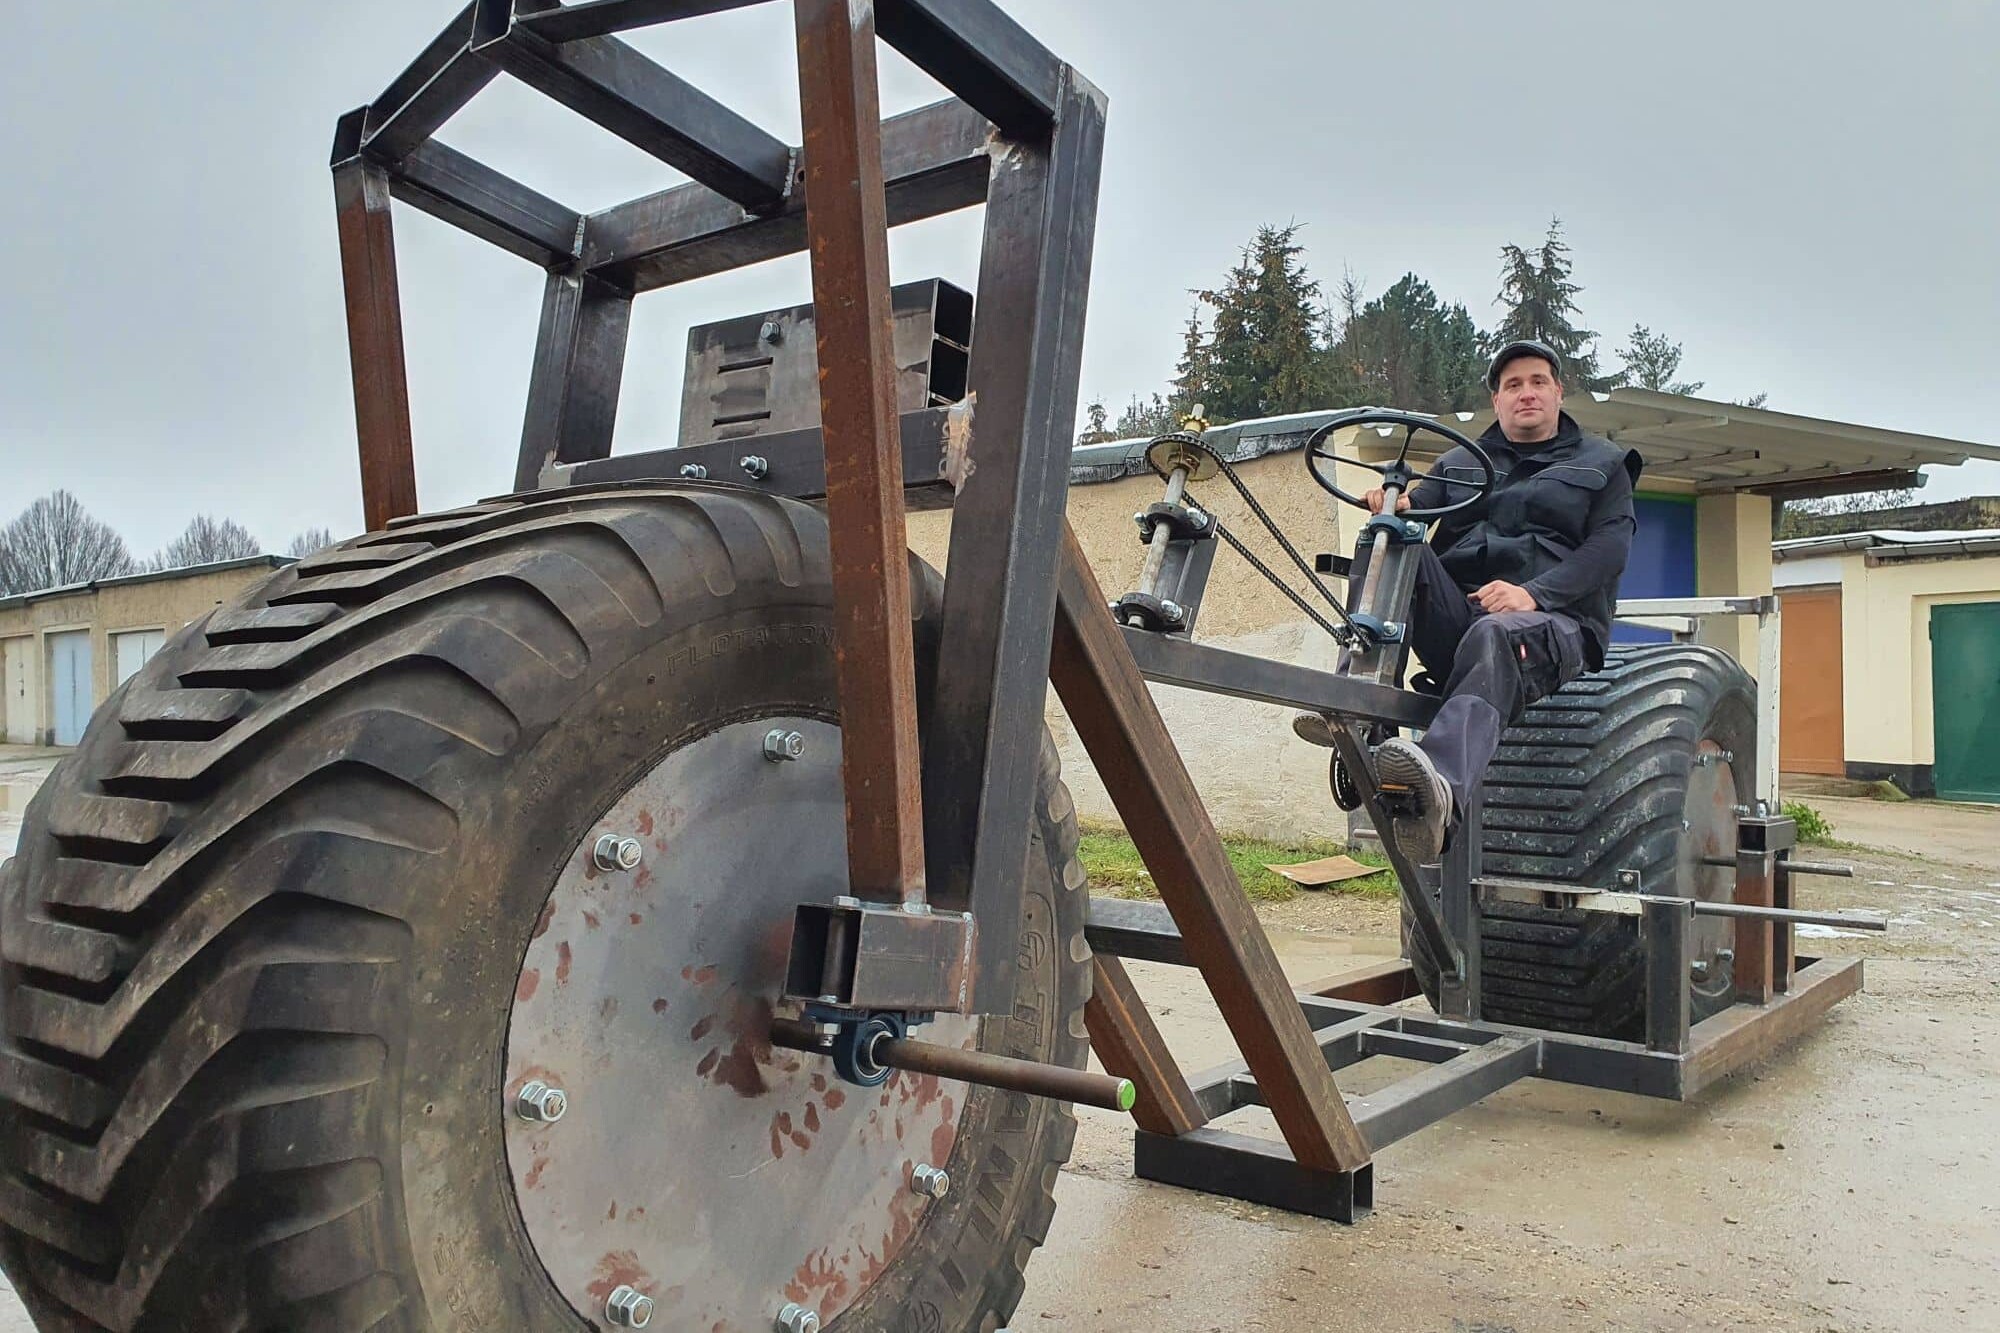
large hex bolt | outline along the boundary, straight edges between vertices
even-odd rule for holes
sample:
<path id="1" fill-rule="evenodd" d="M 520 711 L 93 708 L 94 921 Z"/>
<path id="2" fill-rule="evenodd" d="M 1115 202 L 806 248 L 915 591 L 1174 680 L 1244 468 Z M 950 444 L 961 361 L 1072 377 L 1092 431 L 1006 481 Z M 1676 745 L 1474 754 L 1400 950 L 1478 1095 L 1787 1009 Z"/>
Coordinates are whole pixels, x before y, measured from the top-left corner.
<path id="1" fill-rule="evenodd" d="M 607 833 L 599 837 L 593 848 L 593 861 L 598 869 L 607 872 L 629 871 L 639 865 L 643 854 L 642 845 L 634 838 Z"/>
<path id="2" fill-rule="evenodd" d="M 605 1316 L 611 1324 L 622 1327 L 645 1328 L 650 1324 L 655 1310 L 655 1301 L 628 1285 L 620 1285 L 612 1291 L 607 1301 Z"/>
<path id="3" fill-rule="evenodd" d="M 567 1108 L 567 1096 L 563 1089 L 552 1086 L 541 1080 L 529 1080 L 521 1089 L 516 1099 L 515 1112 L 521 1119 L 534 1123 L 553 1124 L 565 1115 Z"/>
<path id="4" fill-rule="evenodd" d="M 765 457 L 757 455 L 747 455 L 739 459 L 739 467 L 751 480 L 762 480 L 768 476 L 770 469 L 769 461 Z"/>
<path id="5" fill-rule="evenodd" d="M 679 475 L 684 478 L 699 480 L 707 480 L 708 472 L 704 465 L 690 463 L 682 465 L 679 470 Z"/>
<path id="6" fill-rule="evenodd" d="M 805 746 L 805 739 L 800 731 L 776 728 L 769 731 L 763 741 L 763 754 L 766 759 L 773 762 L 795 761 L 802 757 Z"/>
<path id="7" fill-rule="evenodd" d="M 816 1311 L 796 1303 L 786 1303 L 779 1312 L 774 1325 L 778 1333 L 819 1333 L 821 1322 Z"/>
<path id="8" fill-rule="evenodd" d="M 941 1199 L 948 1194 L 950 1187 L 950 1178 L 945 1170 L 925 1164 L 919 1164 L 912 1170 L 911 1189 L 918 1194 L 933 1199 Z"/>

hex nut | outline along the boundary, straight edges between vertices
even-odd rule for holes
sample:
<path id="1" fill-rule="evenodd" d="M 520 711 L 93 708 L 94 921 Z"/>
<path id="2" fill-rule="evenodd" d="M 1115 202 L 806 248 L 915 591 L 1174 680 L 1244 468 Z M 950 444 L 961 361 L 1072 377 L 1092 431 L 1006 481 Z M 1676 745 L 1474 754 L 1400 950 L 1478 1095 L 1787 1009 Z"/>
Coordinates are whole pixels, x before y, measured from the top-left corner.
<path id="1" fill-rule="evenodd" d="M 679 473 L 680 477 L 699 480 L 707 478 L 708 474 L 706 466 L 691 463 L 680 466 Z"/>
<path id="2" fill-rule="evenodd" d="M 622 1327 L 643 1328 L 649 1325 L 654 1314 L 655 1304 L 652 1299 L 628 1285 L 619 1285 L 609 1296 L 606 1307 L 606 1318 L 611 1324 Z"/>
<path id="3" fill-rule="evenodd" d="M 779 1333 L 819 1333 L 822 1324 L 816 1311 L 796 1303 L 788 1303 L 781 1308 L 774 1325 Z"/>
<path id="4" fill-rule="evenodd" d="M 773 762 L 795 761 L 802 757 L 806 741 L 801 732 L 782 728 L 775 728 L 766 733 L 763 744 L 763 754 L 766 759 Z"/>
<path id="5" fill-rule="evenodd" d="M 643 848 L 636 838 L 607 833 L 600 836 L 593 848 L 592 860 L 598 869 L 607 872 L 629 871 L 639 865 L 643 855 Z"/>
<path id="6" fill-rule="evenodd" d="M 739 460 L 739 466 L 746 475 L 753 480 L 762 480 L 768 475 L 770 468 L 768 460 L 762 456 L 754 455 L 746 455 Z"/>
<path id="7" fill-rule="evenodd" d="M 552 1124 L 563 1118 L 567 1109 L 567 1097 L 565 1091 L 540 1080 L 529 1080 L 521 1089 L 516 1100 L 516 1113 L 522 1119 L 533 1123 Z"/>
<path id="8" fill-rule="evenodd" d="M 919 1164 L 912 1170 L 911 1187 L 915 1193 L 931 1199 L 941 1199 L 949 1193 L 950 1181 L 947 1171 L 925 1164 Z"/>

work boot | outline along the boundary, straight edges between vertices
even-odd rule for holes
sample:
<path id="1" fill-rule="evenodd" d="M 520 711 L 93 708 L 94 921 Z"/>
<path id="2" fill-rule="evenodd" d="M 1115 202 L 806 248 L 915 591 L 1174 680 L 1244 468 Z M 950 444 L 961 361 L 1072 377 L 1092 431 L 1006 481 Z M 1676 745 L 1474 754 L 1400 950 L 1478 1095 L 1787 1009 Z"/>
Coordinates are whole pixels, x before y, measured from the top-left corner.
<path id="1" fill-rule="evenodd" d="M 1312 711 L 1304 711 L 1296 714 L 1292 723 L 1293 730 L 1299 738 L 1311 744 L 1324 748 L 1333 748 L 1335 744 L 1332 721 L 1327 715 Z"/>
<path id="2" fill-rule="evenodd" d="M 1374 752 L 1377 783 L 1385 797 L 1395 798 L 1400 811 L 1392 818 L 1392 831 L 1402 852 L 1416 866 L 1440 862 L 1453 813 L 1452 795 L 1448 784 L 1437 771 L 1430 757 L 1416 743 L 1400 737 L 1387 740 Z"/>

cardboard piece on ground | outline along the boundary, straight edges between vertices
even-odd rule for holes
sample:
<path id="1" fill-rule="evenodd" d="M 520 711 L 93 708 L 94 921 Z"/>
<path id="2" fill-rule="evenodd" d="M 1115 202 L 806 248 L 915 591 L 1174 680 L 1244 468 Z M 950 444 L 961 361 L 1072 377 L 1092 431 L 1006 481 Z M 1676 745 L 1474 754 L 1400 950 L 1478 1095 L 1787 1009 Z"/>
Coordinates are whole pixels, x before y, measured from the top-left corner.
<path id="1" fill-rule="evenodd" d="M 1305 887 L 1318 887 L 1378 873 L 1380 868 L 1365 865 L 1346 855 L 1339 855 L 1295 864 L 1266 865 L 1267 869 Z"/>

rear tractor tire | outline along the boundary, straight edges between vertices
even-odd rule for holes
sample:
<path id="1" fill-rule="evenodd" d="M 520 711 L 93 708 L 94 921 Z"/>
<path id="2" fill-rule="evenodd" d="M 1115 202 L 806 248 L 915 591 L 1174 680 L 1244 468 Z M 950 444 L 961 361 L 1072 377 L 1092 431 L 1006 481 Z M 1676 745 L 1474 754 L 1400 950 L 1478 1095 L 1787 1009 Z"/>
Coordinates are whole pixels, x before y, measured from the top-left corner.
<path id="1" fill-rule="evenodd" d="M 43 1330 L 574 1330 L 614 1327 L 608 1302 L 646 1298 L 654 1327 L 768 1329 L 785 1303 L 806 1305 L 833 1330 L 995 1330 L 1014 1309 L 1075 1131 L 1067 1106 L 900 1074 L 879 1089 L 842 1085 L 828 1062 L 769 1046 L 767 1025 L 782 982 L 793 905 L 846 891 L 831 593 L 824 518 L 807 506 L 719 486 L 643 487 L 535 495 L 402 522 L 291 566 L 181 634 L 111 698 L 29 807 L 18 854 L 0 873 L 0 1261 Z M 924 1036 L 1081 1067 L 1089 970 L 1075 820 L 1046 738 L 1011 1016 L 936 1020 Z M 934 647 L 936 576 L 912 561 L 920 664 Z M 952 1186 L 938 1198 L 912 1188 L 917 1165 L 944 1167 Z"/>
<path id="2" fill-rule="evenodd" d="M 1506 733 L 1484 783 L 1483 867 L 1490 874 L 1614 888 L 1617 870 L 1638 870 L 1645 891 L 1728 902 L 1734 894 L 1733 871 L 1701 864 L 1704 858 L 1735 856 L 1738 807 L 1754 800 L 1756 684 L 1735 660 L 1709 647 L 1677 645 L 1614 649 L 1603 670 L 1583 676 L 1532 707 Z M 1482 920 L 1482 1015 L 1490 1021 L 1636 1041 L 1644 1032 L 1643 954 L 1635 917 L 1500 902 L 1488 905 Z M 1727 918 L 1697 917 L 1692 944 L 1692 1020 L 1698 1022 L 1731 1004 L 1733 927 Z M 1424 993 L 1437 1003 L 1438 965 L 1411 928 L 1405 907 L 1404 944 Z"/>

